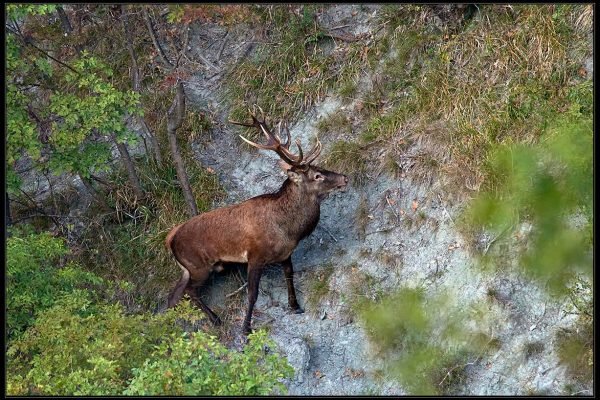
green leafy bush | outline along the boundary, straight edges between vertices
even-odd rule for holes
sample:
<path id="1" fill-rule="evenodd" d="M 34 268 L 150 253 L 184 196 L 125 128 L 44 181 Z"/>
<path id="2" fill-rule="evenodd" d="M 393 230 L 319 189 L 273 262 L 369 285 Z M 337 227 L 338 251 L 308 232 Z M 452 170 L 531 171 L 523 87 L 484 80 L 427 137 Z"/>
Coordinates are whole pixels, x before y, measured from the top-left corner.
<path id="1" fill-rule="evenodd" d="M 31 233 L 26 230 L 21 233 L 15 231 L 13 236 L 8 239 L 6 245 L 7 250 L 6 279 L 6 321 L 9 340 L 16 337 L 32 324 L 38 313 L 52 306 L 60 295 L 71 292 L 78 287 L 83 287 L 102 283 L 102 279 L 95 275 L 85 271 L 73 264 L 68 264 L 62 268 L 57 267 L 60 258 L 69 252 L 61 238 L 54 237 L 48 232 L 38 233 Z"/>
<path id="2" fill-rule="evenodd" d="M 13 395 L 77 395 L 165 394 L 269 394 L 275 389 L 285 390 L 279 379 L 291 375 L 291 367 L 275 353 L 265 353 L 264 346 L 274 347 L 263 332 L 254 333 L 243 353 L 228 350 L 212 337 L 201 332 L 185 334 L 180 322 L 195 323 L 203 316 L 186 301 L 162 314 L 153 315 L 149 313 L 126 315 L 121 304 L 101 304 L 93 302 L 89 293 L 77 290 L 60 298 L 54 306 L 39 314 L 34 324 L 20 337 L 11 343 L 7 352 L 8 363 L 7 392 Z"/>
<path id="3" fill-rule="evenodd" d="M 370 338 L 376 346 L 378 354 L 387 364 L 388 371 L 412 394 L 424 395 L 451 394 L 462 380 L 466 366 L 475 362 L 488 351 L 496 349 L 499 344 L 498 340 L 481 331 L 485 323 L 483 311 L 475 305 L 465 307 L 456 300 L 456 296 L 445 293 L 430 297 L 425 296 L 423 289 L 402 288 L 378 301 L 366 301 L 359 305 L 358 310 Z"/>
<path id="4" fill-rule="evenodd" d="M 163 342 L 141 368 L 135 370 L 133 379 L 124 394 L 139 395 L 158 395 L 162 394 L 177 395 L 268 395 L 274 391 L 285 392 L 285 387 L 280 380 L 292 376 L 293 370 L 284 359 L 266 349 L 275 346 L 267 337 L 266 331 L 257 331 L 249 336 L 249 342 L 243 352 L 230 351 L 213 337 L 199 332 L 180 335 L 172 334 L 168 342 Z"/>

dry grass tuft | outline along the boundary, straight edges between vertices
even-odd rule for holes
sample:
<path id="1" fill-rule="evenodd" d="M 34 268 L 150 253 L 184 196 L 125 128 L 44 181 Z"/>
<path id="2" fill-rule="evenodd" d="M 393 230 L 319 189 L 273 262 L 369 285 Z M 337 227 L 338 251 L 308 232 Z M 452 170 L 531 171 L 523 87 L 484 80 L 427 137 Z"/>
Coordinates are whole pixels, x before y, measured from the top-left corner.
<path id="1" fill-rule="evenodd" d="M 466 197 L 486 186 L 488 154 L 498 144 L 510 142 L 533 143 L 538 141 L 548 120 L 564 111 L 574 99 L 568 92 L 579 91 L 581 58 L 592 53 L 586 35 L 593 16 L 593 8 L 585 5 L 481 5 L 472 19 L 463 21 L 455 16 L 445 18 L 437 6 L 390 6 L 385 6 L 382 19 L 389 28 L 376 41 L 376 52 L 382 61 L 378 64 L 379 74 L 386 77 L 385 83 L 374 82 L 374 91 L 364 97 L 375 97 L 375 102 L 382 105 L 361 113 L 366 122 L 357 149 L 363 144 L 373 145 L 368 150 L 383 149 L 386 153 L 379 168 L 395 174 L 410 169 L 416 177 L 431 182 L 435 176 L 444 176 L 447 191 Z M 432 23 L 438 16 L 444 17 L 437 30 L 432 28 L 440 22 Z M 407 141 L 417 149 L 396 145 Z"/>
<path id="2" fill-rule="evenodd" d="M 331 147 L 330 151 L 326 156 L 323 163 L 327 168 L 335 170 L 336 172 L 343 173 L 349 176 L 352 184 L 359 186 L 366 184 L 368 169 L 367 156 L 364 148 L 355 142 L 337 141 Z"/>

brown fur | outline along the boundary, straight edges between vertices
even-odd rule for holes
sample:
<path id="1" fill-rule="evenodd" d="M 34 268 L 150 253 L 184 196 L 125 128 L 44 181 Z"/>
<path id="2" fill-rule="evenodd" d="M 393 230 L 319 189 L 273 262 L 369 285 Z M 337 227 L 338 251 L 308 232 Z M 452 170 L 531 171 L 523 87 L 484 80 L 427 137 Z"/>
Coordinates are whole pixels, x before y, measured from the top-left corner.
<path id="1" fill-rule="evenodd" d="M 171 243 L 173 239 L 174 236 L 178 230 L 183 224 L 180 224 L 175 227 L 171 229 L 171 230 L 167 235 L 165 241 L 165 245 L 167 249 L 171 250 Z"/>

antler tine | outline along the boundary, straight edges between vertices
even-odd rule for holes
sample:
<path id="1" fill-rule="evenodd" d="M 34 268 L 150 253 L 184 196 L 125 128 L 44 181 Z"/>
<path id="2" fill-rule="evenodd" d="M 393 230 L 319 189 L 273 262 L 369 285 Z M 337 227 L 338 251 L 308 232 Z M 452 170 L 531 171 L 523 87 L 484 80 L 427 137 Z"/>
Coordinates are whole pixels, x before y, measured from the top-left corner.
<path id="1" fill-rule="evenodd" d="M 277 142 L 273 136 L 273 134 L 271 133 L 266 125 L 265 120 L 261 121 L 256 118 L 253 115 L 253 119 L 256 121 L 257 125 L 257 129 L 258 128 L 264 133 L 267 138 L 269 143 L 273 143 Z"/>
<path id="2" fill-rule="evenodd" d="M 240 138 L 250 145 L 257 148 L 267 150 L 274 150 L 272 147 L 255 143 L 247 139 L 241 135 L 238 135 Z"/>
<path id="3" fill-rule="evenodd" d="M 275 135 L 276 139 L 278 139 L 281 144 L 281 138 L 280 136 L 282 128 L 281 129 L 282 123 L 281 119 L 278 125 L 278 130 L 279 134 L 276 133 Z M 281 145 L 284 147 L 289 147 L 289 144 L 287 143 Z"/>
<path id="4" fill-rule="evenodd" d="M 256 105 L 259 110 L 260 111 L 263 122 L 267 121 L 266 120 L 265 113 L 263 109 L 258 105 Z"/>
<path id="5" fill-rule="evenodd" d="M 298 160 L 299 163 L 302 163 L 303 161 L 303 151 L 300 144 L 300 140 L 298 139 L 296 139 L 295 142 L 299 151 Z"/>
<path id="6" fill-rule="evenodd" d="M 317 136 L 317 142 L 311 151 L 310 151 L 308 156 L 304 164 L 309 164 L 315 160 L 319 155 L 322 149 L 322 145 L 320 141 Z"/>
<path id="7" fill-rule="evenodd" d="M 285 144 L 282 144 L 280 136 L 271 132 L 266 124 L 264 112 L 260 106 L 255 105 L 254 108 L 258 108 L 261 111 L 263 120 L 259 120 L 253 112 L 249 109 L 253 122 L 252 124 L 230 121 L 231 123 L 249 127 L 255 127 L 261 131 L 268 139 L 267 143 L 263 145 L 253 142 L 240 135 L 240 138 L 248 144 L 259 149 L 275 151 L 286 163 L 296 166 L 300 166 L 308 164 L 307 162 L 303 161 L 304 155 L 299 140 L 295 141 L 299 151 L 298 155 L 293 154 L 289 149 L 289 147 L 291 140 L 291 134 L 286 123 L 284 125 L 287 135 L 287 140 Z M 282 126 L 282 121 L 279 122 L 279 132 L 281 132 Z"/>

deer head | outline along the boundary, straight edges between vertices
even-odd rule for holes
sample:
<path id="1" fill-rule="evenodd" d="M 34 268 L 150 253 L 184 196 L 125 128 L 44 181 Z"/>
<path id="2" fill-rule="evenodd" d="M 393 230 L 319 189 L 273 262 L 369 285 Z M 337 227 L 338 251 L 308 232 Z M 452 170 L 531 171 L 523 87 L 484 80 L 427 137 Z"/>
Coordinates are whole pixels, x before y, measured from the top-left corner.
<path id="1" fill-rule="evenodd" d="M 290 181 L 307 191 L 307 193 L 316 194 L 319 199 L 325 198 L 327 194 L 337 189 L 344 189 L 348 182 L 348 178 L 344 175 L 327 170 L 314 165 L 311 165 L 319 155 L 322 149 L 322 145 L 318 138 L 316 144 L 305 156 L 298 138 L 295 142 L 298 149 L 298 154 L 292 153 L 290 149 L 291 137 L 287 124 L 279 122 L 279 134 L 272 133 L 265 122 L 264 115 L 261 110 L 263 117 L 261 122 L 251 111 L 250 113 L 253 121 L 251 124 L 231 121 L 231 123 L 243 126 L 255 127 L 266 136 L 268 142 L 264 145 L 253 142 L 240 135 L 245 142 L 257 148 L 265 150 L 272 150 L 281 157 L 280 166 L 286 171 Z M 287 137 L 285 143 L 281 143 L 281 137 L 280 137 L 283 129 Z"/>

